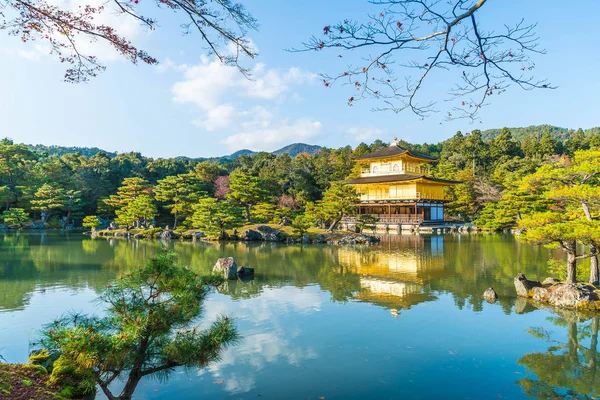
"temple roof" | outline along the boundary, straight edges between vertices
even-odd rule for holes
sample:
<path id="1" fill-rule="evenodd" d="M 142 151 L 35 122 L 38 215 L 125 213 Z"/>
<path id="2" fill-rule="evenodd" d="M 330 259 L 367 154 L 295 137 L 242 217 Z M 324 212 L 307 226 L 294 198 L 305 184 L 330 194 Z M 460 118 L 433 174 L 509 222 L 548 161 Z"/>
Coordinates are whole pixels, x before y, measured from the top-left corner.
<path id="1" fill-rule="evenodd" d="M 392 143 L 392 145 L 362 156 L 354 157 L 355 160 L 362 160 L 384 158 L 401 155 L 406 155 L 425 160 L 434 161 L 438 158 L 431 156 L 422 153 L 402 148 L 396 144 Z"/>
<path id="2" fill-rule="evenodd" d="M 411 181 L 421 179 L 432 182 L 435 182 L 451 184 L 457 184 L 461 181 L 447 180 L 430 177 L 424 175 L 400 174 L 394 174 L 392 175 L 380 175 L 374 176 L 362 177 L 351 179 L 346 182 L 349 184 L 359 184 L 382 183 L 392 182 Z"/>

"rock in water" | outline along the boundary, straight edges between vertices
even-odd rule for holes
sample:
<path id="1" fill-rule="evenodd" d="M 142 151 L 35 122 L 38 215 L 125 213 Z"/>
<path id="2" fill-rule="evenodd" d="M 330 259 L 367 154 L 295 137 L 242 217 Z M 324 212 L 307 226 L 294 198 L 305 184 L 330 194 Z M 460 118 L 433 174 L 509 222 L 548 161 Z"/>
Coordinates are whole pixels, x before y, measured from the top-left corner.
<path id="1" fill-rule="evenodd" d="M 260 232 L 253 230 L 247 230 L 242 234 L 241 239 L 245 241 L 259 241 L 263 239 L 263 238 Z"/>
<path id="2" fill-rule="evenodd" d="M 524 274 L 520 273 L 514 278 L 514 283 L 517 295 L 518 296 L 527 297 L 529 291 L 536 287 L 542 287 L 541 283 L 538 281 L 531 281 L 526 278 Z"/>
<path id="3" fill-rule="evenodd" d="M 172 232 L 168 230 L 166 230 L 161 232 L 157 235 L 158 240 L 159 239 L 168 240 L 171 240 L 173 236 Z"/>
<path id="4" fill-rule="evenodd" d="M 542 285 L 545 286 L 554 285 L 559 283 L 561 282 L 557 279 L 552 277 L 547 277 L 549 278 L 544 279 L 544 281 L 542 281 Z"/>
<path id="5" fill-rule="evenodd" d="M 238 274 L 238 270 L 236 262 L 233 257 L 229 257 L 225 258 L 219 258 L 215 264 L 213 268 L 213 272 L 223 276 L 226 279 L 237 279 Z"/>
<path id="6" fill-rule="evenodd" d="M 558 307 L 575 307 L 582 303 L 597 300 L 597 297 L 593 290 L 590 286 L 578 284 L 564 284 L 562 285 L 558 285 L 552 290 L 548 299 L 549 303 Z"/>
<path id="7" fill-rule="evenodd" d="M 496 301 L 498 298 L 497 294 L 494 289 L 490 287 L 491 288 L 486 289 L 484 293 L 483 292 L 483 297 L 487 302 L 492 303 L 496 302 Z"/>
<path id="8" fill-rule="evenodd" d="M 254 274 L 254 268 L 247 267 L 243 266 L 241 266 L 237 268 L 237 275 L 241 277 L 248 276 L 253 276 Z"/>

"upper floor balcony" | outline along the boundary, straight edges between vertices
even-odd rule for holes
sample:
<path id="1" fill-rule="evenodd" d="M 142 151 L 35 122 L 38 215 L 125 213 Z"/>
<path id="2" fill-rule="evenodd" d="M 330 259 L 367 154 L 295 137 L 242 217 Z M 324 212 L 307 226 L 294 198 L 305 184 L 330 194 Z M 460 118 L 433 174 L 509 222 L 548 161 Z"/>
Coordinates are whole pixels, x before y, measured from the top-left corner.
<path id="1" fill-rule="evenodd" d="M 428 171 L 426 169 L 419 166 L 407 165 L 402 165 L 396 164 L 392 166 L 376 166 L 369 168 L 361 168 L 361 177 L 379 176 L 384 175 L 407 174 L 424 174 Z"/>

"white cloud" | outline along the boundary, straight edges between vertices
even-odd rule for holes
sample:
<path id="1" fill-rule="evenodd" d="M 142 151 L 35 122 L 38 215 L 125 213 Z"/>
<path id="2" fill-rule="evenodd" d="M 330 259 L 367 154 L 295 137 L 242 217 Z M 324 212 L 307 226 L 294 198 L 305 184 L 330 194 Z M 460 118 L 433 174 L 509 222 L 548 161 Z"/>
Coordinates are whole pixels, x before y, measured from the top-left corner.
<path id="1" fill-rule="evenodd" d="M 310 118 L 301 118 L 293 120 L 279 117 L 272 106 L 281 104 L 288 98 L 298 99 L 299 95 L 294 92 L 294 86 L 310 84 L 317 76 L 294 66 L 286 70 L 269 68 L 264 64 L 258 62 L 250 72 L 250 80 L 243 76 L 236 67 L 224 65 L 217 60 L 211 60 L 204 55 L 198 65 L 182 65 L 175 68 L 169 59 L 165 69 L 177 69 L 183 72 L 183 78 L 172 86 L 173 102 L 196 105 L 202 112 L 202 116 L 192 120 L 194 124 L 208 131 L 217 131 L 226 129 L 232 133 L 221 142 L 234 151 L 244 148 L 255 150 L 273 150 L 282 145 L 298 141 L 303 141 L 316 137 L 321 133 L 322 123 Z"/>
<path id="2" fill-rule="evenodd" d="M 217 60 L 210 60 L 203 55 L 199 64 L 191 66 L 184 65 L 180 67 L 184 72 L 184 80 L 175 83 L 173 87 L 174 101 L 181 103 L 192 103 L 206 110 L 218 105 L 224 95 L 254 98 L 265 100 L 272 100 L 281 99 L 283 94 L 290 91 L 290 85 L 309 83 L 315 75 L 294 67 L 284 71 L 277 69 L 269 69 L 263 64 L 259 63 L 250 71 L 250 78 L 244 77 L 236 67 L 224 65 Z"/>
<path id="3" fill-rule="evenodd" d="M 273 124 L 269 123 L 267 127 L 245 131 L 229 136 L 222 142 L 232 150 L 245 148 L 269 151 L 274 150 L 286 143 L 301 142 L 311 139 L 319 135 L 322 130 L 322 126 L 321 122 L 310 119 L 302 119 L 291 122 L 286 120 Z"/>
<path id="4" fill-rule="evenodd" d="M 346 130 L 346 136 L 351 139 L 357 142 L 363 142 L 372 141 L 376 139 L 381 139 L 384 133 L 382 129 L 371 127 L 365 126 L 367 127 L 353 127 Z"/>
<path id="5" fill-rule="evenodd" d="M 33 48 L 27 47 L 27 49 L 21 48 L 7 48 L 5 51 L 7 55 L 19 57 L 31 61 L 36 61 L 40 60 L 44 56 L 50 54 L 50 48 L 39 44 L 36 44 Z"/>

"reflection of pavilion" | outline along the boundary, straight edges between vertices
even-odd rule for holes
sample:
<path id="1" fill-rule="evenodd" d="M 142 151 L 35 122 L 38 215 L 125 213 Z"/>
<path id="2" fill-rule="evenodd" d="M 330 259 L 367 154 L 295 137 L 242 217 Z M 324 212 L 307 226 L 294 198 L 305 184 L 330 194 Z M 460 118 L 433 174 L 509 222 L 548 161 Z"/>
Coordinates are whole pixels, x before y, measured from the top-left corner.
<path id="1" fill-rule="evenodd" d="M 398 235 L 381 236 L 381 245 L 360 250 L 343 248 L 339 249 L 339 261 L 351 272 L 359 274 L 361 290 L 356 296 L 357 299 L 370 302 L 391 309 L 407 309 L 414 305 L 435 299 L 428 289 L 428 281 L 444 276 L 447 273 L 444 268 L 443 247 L 444 236 Z"/>

